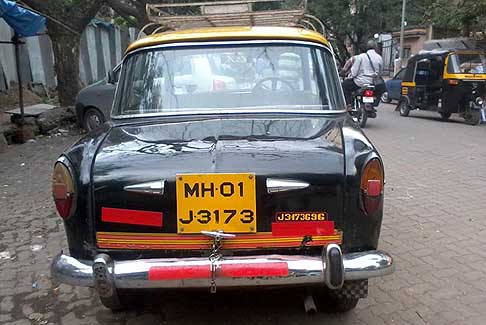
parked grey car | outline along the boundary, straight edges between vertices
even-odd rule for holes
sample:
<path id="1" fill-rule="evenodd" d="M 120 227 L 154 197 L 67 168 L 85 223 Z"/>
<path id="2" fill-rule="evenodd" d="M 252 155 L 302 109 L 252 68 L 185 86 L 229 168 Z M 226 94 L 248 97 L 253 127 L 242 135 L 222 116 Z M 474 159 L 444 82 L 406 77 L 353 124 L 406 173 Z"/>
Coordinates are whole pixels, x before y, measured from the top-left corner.
<path id="1" fill-rule="evenodd" d="M 79 125 L 89 132 L 103 124 L 110 116 L 110 112 L 114 96 L 120 68 L 120 66 L 118 66 L 108 73 L 107 77 L 100 80 L 81 90 L 77 96 L 75 105 L 76 115 Z"/>

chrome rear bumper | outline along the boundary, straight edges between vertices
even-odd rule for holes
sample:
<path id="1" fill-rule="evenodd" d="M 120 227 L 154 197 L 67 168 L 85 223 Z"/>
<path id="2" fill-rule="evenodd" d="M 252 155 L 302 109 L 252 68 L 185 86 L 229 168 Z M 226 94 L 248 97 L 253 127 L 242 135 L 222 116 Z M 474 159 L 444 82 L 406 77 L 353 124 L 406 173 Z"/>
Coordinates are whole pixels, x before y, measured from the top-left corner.
<path id="1" fill-rule="evenodd" d="M 139 288 L 209 288 L 213 283 L 218 287 L 242 287 L 271 285 L 275 286 L 324 284 L 334 289 L 341 287 L 344 280 L 357 280 L 383 276 L 392 273 L 394 269 L 393 258 L 387 253 L 383 251 L 368 251 L 341 255 L 339 250 L 339 259 L 336 267 L 332 265 L 333 261 L 325 256 L 273 255 L 234 257 L 223 257 L 219 260 L 212 262 L 207 258 L 177 258 L 145 259 L 122 261 L 113 261 L 105 254 L 98 255 L 94 261 L 80 260 L 61 254 L 55 257 L 51 266 L 52 274 L 58 281 L 76 286 L 97 287 L 98 292 L 112 288 L 132 289 Z M 342 274 L 330 274 L 337 271 Z"/>

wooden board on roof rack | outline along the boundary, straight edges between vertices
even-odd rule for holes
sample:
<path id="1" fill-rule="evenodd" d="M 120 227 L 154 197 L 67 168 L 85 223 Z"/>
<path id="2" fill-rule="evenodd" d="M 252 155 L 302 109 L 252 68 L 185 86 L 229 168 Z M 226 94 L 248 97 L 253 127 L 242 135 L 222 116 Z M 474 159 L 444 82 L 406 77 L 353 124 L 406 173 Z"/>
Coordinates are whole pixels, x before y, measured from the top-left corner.
<path id="1" fill-rule="evenodd" d="M 277 0 L 226 0 L 224 1 L 194 2 L 188 3 L 156 4 L 147 4 L 146 7 L 147 16 L 151 26 L 163 26 L 158 28 L 151 28 L 156 32 L 166 29 L 178 30 L 183 29 L 207 27 L 248 26 L 284 26 L 310 28 L 317 31 L 316 25 L 321 29 L 320 33 L 324 33 L 322 23 L 312 16 L 306 14 L 307 4 L 307 0 L 294 0 L 292 5 L 289 1 Z"/>

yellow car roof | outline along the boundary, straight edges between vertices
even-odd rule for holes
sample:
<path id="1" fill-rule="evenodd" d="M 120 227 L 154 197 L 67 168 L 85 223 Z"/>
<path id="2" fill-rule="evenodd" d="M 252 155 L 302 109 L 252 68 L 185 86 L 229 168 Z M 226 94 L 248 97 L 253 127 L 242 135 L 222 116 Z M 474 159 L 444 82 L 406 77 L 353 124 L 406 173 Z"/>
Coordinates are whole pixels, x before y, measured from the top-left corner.
<path id="1" fill-rule="evenodd" d="M 196 42 L 227 40 L 292 40 L 315 42 L 329 47 L 329 44 L 324 36 L 316 32 L 301 28 L 283 27 L 271 27 L 256 26 L 252 27 L 216 27 L 193 29 L 174 31 L 156 34 L 145 37 L 134 42 L 129 46 L 126 52 L 127 53 L 140 48 L 162 44 L 181 42 Z"/>

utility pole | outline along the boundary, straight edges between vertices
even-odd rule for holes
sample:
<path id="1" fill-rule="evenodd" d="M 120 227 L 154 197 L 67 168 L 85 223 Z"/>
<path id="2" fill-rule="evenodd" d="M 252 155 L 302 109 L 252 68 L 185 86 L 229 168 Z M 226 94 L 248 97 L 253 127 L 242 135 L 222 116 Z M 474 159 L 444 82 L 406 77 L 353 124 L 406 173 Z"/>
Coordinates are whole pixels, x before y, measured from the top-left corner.
<path id="1" fill-rule="evenodd" d="M 405 17 L 406 5 L 406 0 L 402 0 L 402 11 L 401 20 L 400 39 L 400 49 L 399 53 L 400 65 L 401 69 L 403 66 L 403 59 L 404 51 L 403 47 L 404 39 Z"/>
<path id="2" fill-rule="evenodd" d="M 19 101 L 20 115 L 21 117 L 20 122 L 20 126 L 24 127 L 24 111 L 23 90 L 22 75 L 21 71 L 20 60 L 20 45 L 23 44 L 18 33 L 15 30 L 12 40 L 13 44 L 14 42 L 15 50 L 15 56 L 17 75 L 17 79 L 19 90 Z"/>

